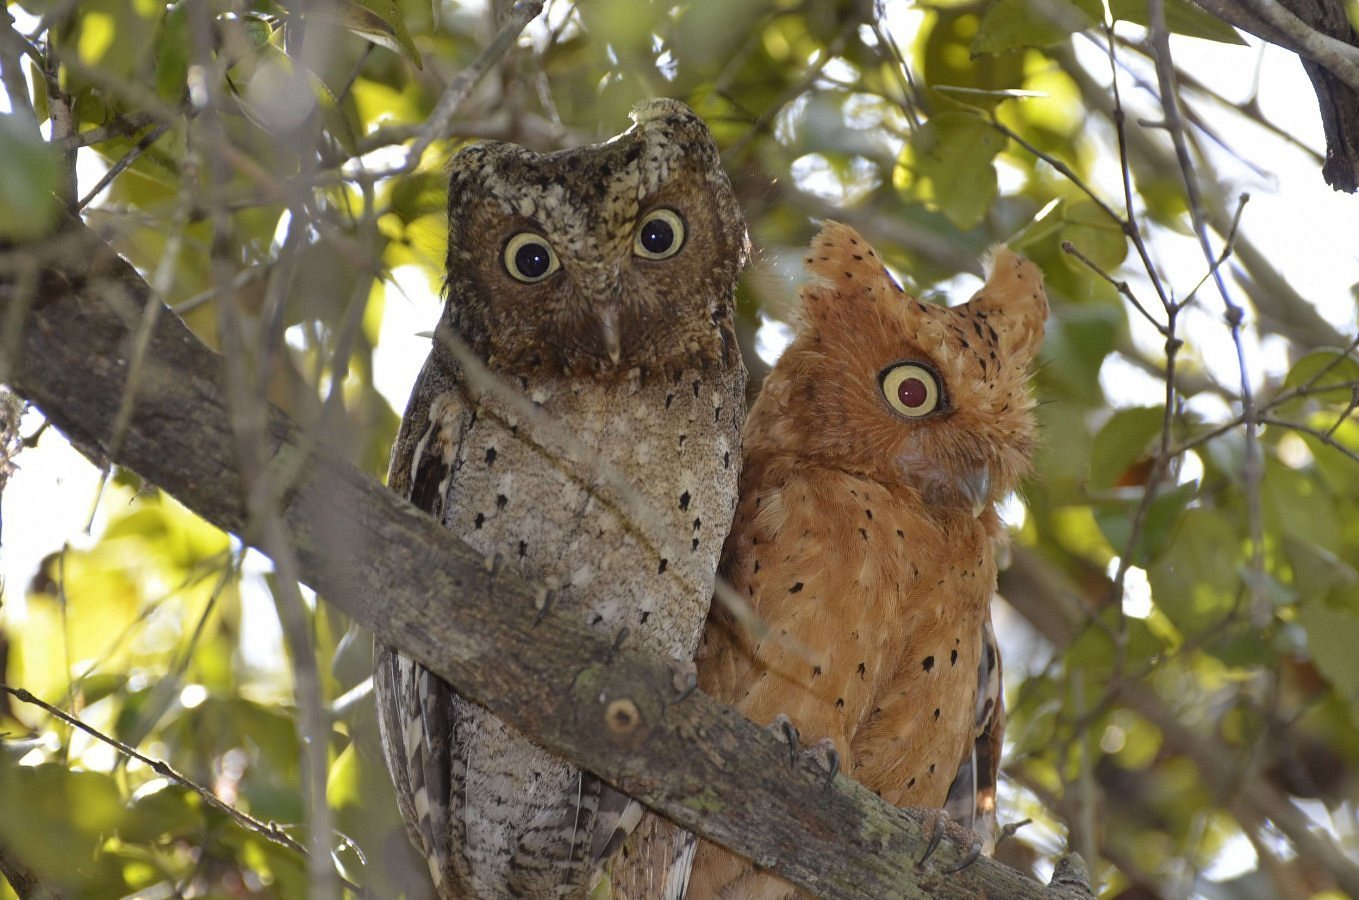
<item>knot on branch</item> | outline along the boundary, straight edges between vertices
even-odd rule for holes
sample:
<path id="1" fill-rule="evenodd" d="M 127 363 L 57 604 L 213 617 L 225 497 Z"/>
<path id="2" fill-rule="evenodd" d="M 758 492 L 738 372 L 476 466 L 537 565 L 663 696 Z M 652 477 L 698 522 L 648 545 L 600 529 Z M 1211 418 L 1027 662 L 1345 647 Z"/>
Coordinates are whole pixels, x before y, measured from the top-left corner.
<path id="1" fill-rule="evenodd" d="M 628 698 L 620 698 L 609 703 L 605 713 L 605 720 L 611 732 L 616 736 L 622 737 L 632 734 L 642 723 L 641 713 L 634 702 Z"/>

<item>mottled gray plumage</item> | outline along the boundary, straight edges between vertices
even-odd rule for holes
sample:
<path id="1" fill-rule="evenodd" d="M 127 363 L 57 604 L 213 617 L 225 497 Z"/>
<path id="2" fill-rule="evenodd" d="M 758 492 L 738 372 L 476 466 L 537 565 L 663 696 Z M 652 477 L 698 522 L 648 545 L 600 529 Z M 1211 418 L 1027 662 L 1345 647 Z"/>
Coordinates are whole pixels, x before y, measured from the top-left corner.
<path id="1" fill-rule="evenodd" d="M 389 484 L 480 551 L 552 590 L 555 608 L 577 616 L 611 640 L 626 627 L 630 646 L 691 661 L 710 601 L 718 557 L 735 508 L 746 375 L 733 332 L 733 292 L 749 250 L 743 220 L 705 124 L 680 102 L 658 99 L 634 110 L 634 128 L 602 144 L 542 155 L 505 143 L 482 143 L 461 151 L 451 162 L 445 315 L 409 403 L 393 453 Z M 544 750 L 392 648 L 380 647 L 374 676 L 384 748 L 403 816 L 442 897 L 579 897 L 642 814 L 639 805 Z M 539 420 L 544 415 L 575 437 L 566 443 L 545 439 Z M 495 384 L 458 362 L 459 344 L 486 366 Z M 630 482 L 632 499 L 650 511 L 639 519 L 616 482 Z M 525 419 L 525 399 L 538 411 Z"/>

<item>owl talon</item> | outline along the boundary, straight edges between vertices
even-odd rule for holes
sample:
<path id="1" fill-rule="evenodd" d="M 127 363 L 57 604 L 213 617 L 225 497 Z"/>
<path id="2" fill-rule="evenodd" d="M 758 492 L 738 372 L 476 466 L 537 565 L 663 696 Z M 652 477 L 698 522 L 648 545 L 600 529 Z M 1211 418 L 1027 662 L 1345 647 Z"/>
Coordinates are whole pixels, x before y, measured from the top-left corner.
<path id="1" fill-rule="evenodd" d="M 767 728 L 777 737 L 789 746 L 789 767 L 796 765 L 799 747 L 799 734 L 797 729 L 786 715 L 779 713 Z"/>
<path id="2" fill-rule="evenodd" d="M 821 772 L 826 773 L 822 789 L 829 789 L 840 769 L 840 756 L 831 738 L 823 738 L 815 744 L 801 752 L 811 765 Z"/>
<path id="3" fill-rule="evenodd" d="M 833 742 L 830 738 L 823 738 L 809 751 L 818 766 L 826 770 L 826 777 L 822 789 L 830 789 L 840 768 L 840 755 L 836 749 Z"/>
<path id="4" fill-rule="evenodd" d="M 537 615 L 534 620 L 533 625 L 535 627 L 541 623 L 548 615 L 555 601 L 555 591 L 551 589 L 547 589 L 541 595 L 538 602 L 539 610 Z"/>
<path id="5" fill-rule="evenodd" d="M 694 693 L 698 686 L 698 680 L 696 666 L 692 661 L 671 660 L 668 664 L 672 671 L 672 686 L 677 694 L 674 703 L 681 703 Z"/>
<path id="6" fill-rule="evenodd" d="M 925 850 L 916 864 L 917 869 L 922 868 L 924 864 L 938 848 L 944 836 L 947 824 L 950 820 L 949 814 L 942 810 L 929 810 L 932 814 L 932 829 L 929 841 Z"/>
<path id="7" fill-rule="evenodd" d="M 972 843 L 969 850 L 958 863 L 951 867 L 943 870 L 943 874 L 949 875 L 958 873 L 973 864 L 982 855 L 983 847 L 983 843 L 981 837 L 973 832 L 971 833 L 972 839 Z"/>
<path id="8" fill-rule="evenodd" d="M 624 642 L 630 634 L 630 629 L 624 625 L 617 633 L 605 659 L 606 663 L 612 663 L 621 647 Z"/>

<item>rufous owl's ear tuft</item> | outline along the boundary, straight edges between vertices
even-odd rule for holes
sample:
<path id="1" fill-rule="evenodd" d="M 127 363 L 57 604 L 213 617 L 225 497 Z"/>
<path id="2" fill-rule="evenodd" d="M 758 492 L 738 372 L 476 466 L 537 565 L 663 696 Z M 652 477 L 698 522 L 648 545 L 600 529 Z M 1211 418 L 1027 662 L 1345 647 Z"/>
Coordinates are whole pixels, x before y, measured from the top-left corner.
<path id="1" fill-rule="evenodd" d="M 1031 357 L 1036 354 L 1042 342 L 1048 305 L 1041 272 L 1035 264 L 1019 256 L 1003 245 L 995 245 L 982 260 L 987 282 L 968 303 L 972 308 L 987 312 L 988 320 L 1001 336 L 1002 347 L 1007 354 L 1018 353 Z"/>
<path id="2" fill-rule="evenodd" d="M 899 302 L 904 296 L 902 289 L 888 272 L 876 251 L 853 227 L 827 219 L 812 241 L 804 261 L 812 280 L 802 289 L 802 316 L 804 321 L 824 323 L 862 309 L 865 304 Z"/>

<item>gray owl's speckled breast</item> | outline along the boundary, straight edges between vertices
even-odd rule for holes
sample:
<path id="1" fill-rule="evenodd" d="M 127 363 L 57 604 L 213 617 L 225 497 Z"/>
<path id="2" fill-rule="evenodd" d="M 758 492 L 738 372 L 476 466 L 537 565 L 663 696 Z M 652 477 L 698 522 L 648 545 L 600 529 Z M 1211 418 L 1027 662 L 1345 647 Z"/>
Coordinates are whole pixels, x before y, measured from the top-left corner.
<path id="1" fill-rule="evenodd" d="M 676 658 L 691 659 L 712 592 L 718 556 L 733 516 L 741 455 L 739 433 L 744 416 L 743 371 L 731 372 L 721 383 L 691 371 L 643 382 L 636 371 L 618 385 L 586 379 L 546 378 L 528 384 L 524 394 L 573 437 L 563 448 L 548 425 L 541 440 L 534 422 L 526 422 L 490 390 L 472 407 L 460 391 L 440 396 L 431 403 L 431 434 L 442 431 L 451 454 L 440 516 L 445 524 L 481 553 L 500 555 L 524 577 L 552 588 L 558 610 L 578 612 L 586 623 L 612 637 L 623 627 L 644 648 Z"/>

